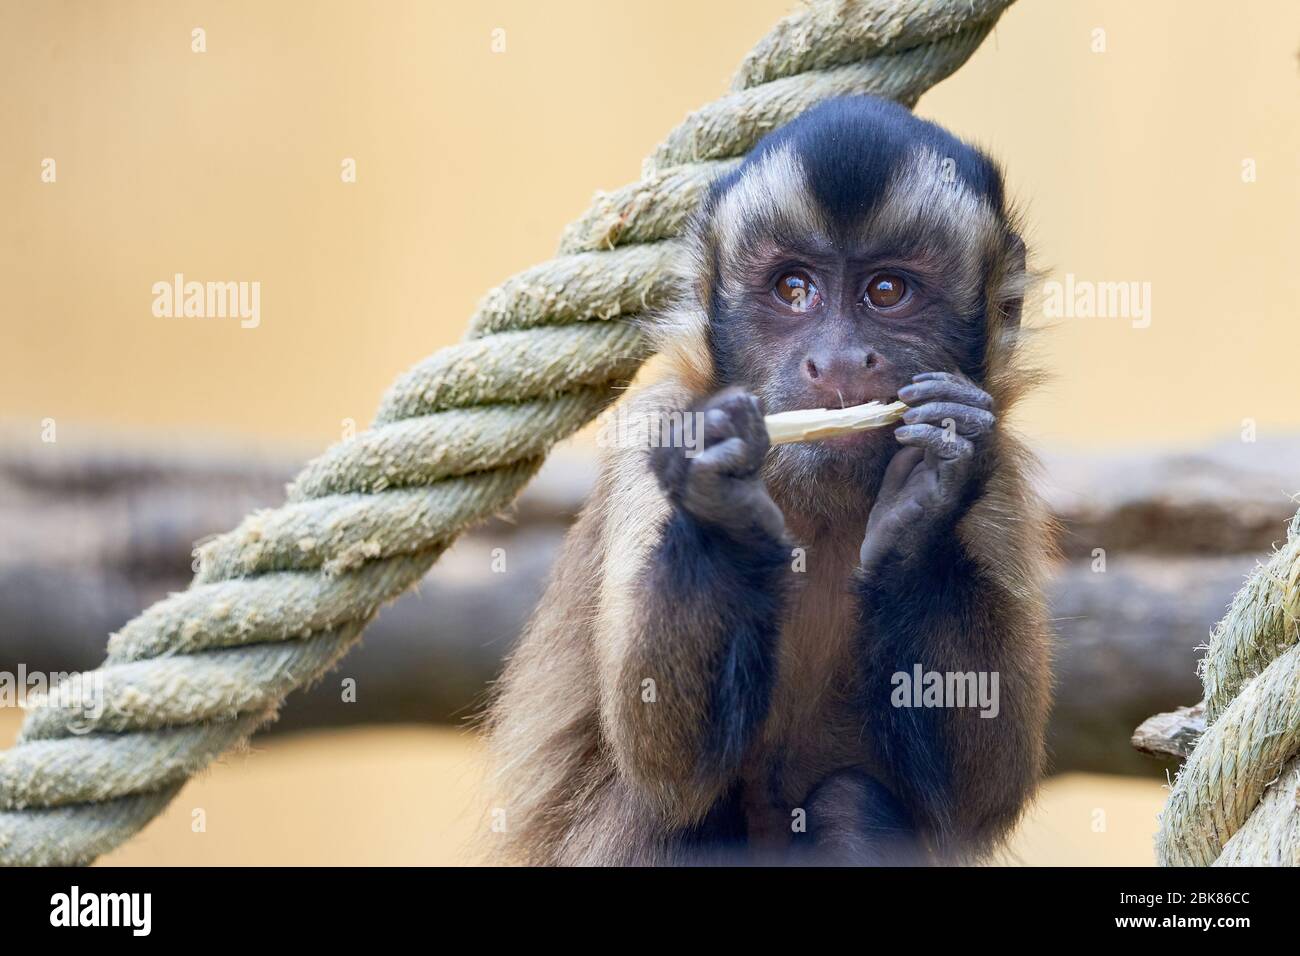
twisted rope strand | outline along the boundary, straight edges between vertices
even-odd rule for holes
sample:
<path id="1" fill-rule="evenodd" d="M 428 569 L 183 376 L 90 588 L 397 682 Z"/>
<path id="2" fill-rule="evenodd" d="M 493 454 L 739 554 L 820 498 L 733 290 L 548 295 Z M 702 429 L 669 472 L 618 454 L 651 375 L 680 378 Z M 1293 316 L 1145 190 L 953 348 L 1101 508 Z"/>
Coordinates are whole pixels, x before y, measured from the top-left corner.
<path id="1" fill-rule="evenodd" d="M 1156 845 L 1158 860 L 1165 865 L 1300 865 L 1300 512 L 1289 525 L 1287 542 L 1241 588 L 1213 635 L 1201 667 L 1207 705 L 1207 728 L 1178 776 L 1162 816 Z"/>
<path id="2" fill-rule="evenodd" d="M 287 692 L 321 677 L 352 647 L 378 607 L 418 581 L 463 528 L 508 506 L 554 444 L 597 416 L 647 357 L 645 340 L 632 319 L 665 303 L 682 249 L 675 240 L 709 182 L 768 132 L 830 95 L 873 92 L 912 106 L 923 91 L 953 72 L 971 55 L 1012 0 L 822 0 L 786 18 L 747 57 L 730 94 L 687 117 L 656 151 L 641 182 L 597 197 L 590 209 L 565 232 L 558 258 L 509 279 L 484 299 L 465 342 L 437 353 L 397 379 L 369 430 L 326 451 L 296 477 L 283 507 L 250 515 L 236 529 L 199 548 L 200 569 L 189 589 L 156 603 L 111 638 L 106 665 L 81 677 L 102 688 L 102 712 L 85 714 L 53 694 L 32 703 L 18 745 L 0 756 L 0 864 L 83 864 L 122 843 L 164 808 L 187 779 L 271 719 Z"/>

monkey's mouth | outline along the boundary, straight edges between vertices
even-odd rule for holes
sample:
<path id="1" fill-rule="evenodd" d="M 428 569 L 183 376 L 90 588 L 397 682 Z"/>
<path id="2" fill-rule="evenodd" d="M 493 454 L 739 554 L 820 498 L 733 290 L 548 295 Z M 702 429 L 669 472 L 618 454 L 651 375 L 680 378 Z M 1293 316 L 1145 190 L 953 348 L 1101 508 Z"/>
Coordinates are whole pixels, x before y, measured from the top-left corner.
<path id="1" fill-rule="evenodd" d="M 767 414 L 778 414 L 815 411 L 819 410 L 839 411 L 866 405 L 889 405 L 899 402 L 896 391 L 892 393 L 863 396 L 854 400 L 842 398 L 837 402 L 826 402 L 825 400 L 811 399 L 784 401 L 777 403 L 767 402 Z"/>

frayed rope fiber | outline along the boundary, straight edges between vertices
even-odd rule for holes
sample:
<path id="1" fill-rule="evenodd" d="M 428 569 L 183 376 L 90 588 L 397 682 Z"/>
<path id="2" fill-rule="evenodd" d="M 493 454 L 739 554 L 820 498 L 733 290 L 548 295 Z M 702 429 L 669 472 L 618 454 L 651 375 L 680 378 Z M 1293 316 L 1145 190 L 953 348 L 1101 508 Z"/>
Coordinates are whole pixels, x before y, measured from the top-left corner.
<path id="1" fill-rule="evenodd" d="M 0 755 L 0 863 L 11 865 L 82 865 L 123 843 L 163 809 L 188 779 L 273 717 L 287 693 L 322 676 L 348 651 L 378 608 L 417 582 L 463 529 L 506 508 L 539 467 L 550 447 L 596 417 L 649 356 L 647 343 L 632 318 L 666 303 L 669 277 L 681 253 L 677 237 L 709 182 L 736 162 L 759 138 L 829 96 L 872 93 L 912 106 L 922 93 L 957 69 L 975 51 L 1011 0 L 838 0 L 813 3 L 784 19 L 747 55 L 729 94 L 688 116 L 651 157 L 640 182 L 596 197 L 590 209 L 565 231 L 558 257 L 509 279 L 484 299 L 465 342 L 440 351 L 402 376 L 391 388 L 371 429 L 326 451 L 296 478 L 282 507 L 250 514 L 236 529 L 199 548 L 200 570 L 189 588 L 158 602 L 111 637 L 105 664 L 82 679 L 102 683 L 103 707 L 96 717 L 50 699 L 33 703 L 16 747 Z"/>

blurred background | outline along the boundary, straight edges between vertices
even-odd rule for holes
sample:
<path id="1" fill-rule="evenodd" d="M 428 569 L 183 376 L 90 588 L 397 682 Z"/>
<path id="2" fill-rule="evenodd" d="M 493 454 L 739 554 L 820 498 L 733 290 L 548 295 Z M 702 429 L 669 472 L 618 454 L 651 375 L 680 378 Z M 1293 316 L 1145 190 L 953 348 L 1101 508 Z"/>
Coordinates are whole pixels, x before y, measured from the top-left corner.
<path id="1" fill-rule="evenodd" d="M 387 383 L 419 358 L 459 338 L 480 296 L 513 272 L 546 258 L 594 192 L 637 179 L 641 160 L 687 112 L 722 93 L 746 50 L 792 7 L 789 0 L 315 3 L 8 2 L 0 10 L 0 208 L 0 588 L 0 671 L 82 669 L 99 663 L 106 634 L 188 578 L 193 541 L 231 527 L 248 508 L 275 504 L 301 461 L 366 425 Z M 1293 360 L 1300 349 L 1299 7 L 1291 1 L 1019 0 L 967 66 L 922 98 L 917 111 L 987 148 L 1005 164 L 1047 283 L 1136 283 L 1143 312 L 1100 317 L 1052 312 L 1048 296 L 1028 314 L 1052 380 L 1019 413 L 1018 424 L 1045 456 L 1044 491 L 1066 529 L 1052 597 L 1059 638 L 1053 775 L 1006 856 L 1009 863 L 1148 865 L 1168 765 L 1132 752 L 1127 735 L 1146 715 L 1200 699 L 1195 653 L 1246 574 L 1282 535 L 1300 484 L 1300 412 Z M 170 810 L 104 863 L 446 863 L 471 861 L 479 817 L 479 745 L 465 722 L 540 590 L 552 555 L 592 476 L 593 442 L 581 435 L 561 449 L 513 515 L 461 540 L 419 591 L 382 612 L 362 648 L 313 691 L 290 701 L 277 728 L 191 783 Z M 154 283 L 185 279 L 260 283 L 260 321 L 156 317 Z M 0 742 L 11 742 L 21 714 L 0 707 Z M 507 548 L 508 573 L 490 572 L 492 548 Z M 341 702 L 342 679 L 357 680 L 357 701 Z M 202 808 L 208 827 L 192 833 L 192 811 Z"/>

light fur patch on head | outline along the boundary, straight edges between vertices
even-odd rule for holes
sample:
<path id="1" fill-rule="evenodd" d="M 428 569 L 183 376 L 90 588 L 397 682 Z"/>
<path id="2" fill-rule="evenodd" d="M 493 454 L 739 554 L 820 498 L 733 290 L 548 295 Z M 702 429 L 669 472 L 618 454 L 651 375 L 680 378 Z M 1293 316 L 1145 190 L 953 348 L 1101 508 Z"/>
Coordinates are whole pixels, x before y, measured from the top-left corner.
<path id="1" fill-rule="evenodd" d="M 788 145 L 770 152 L 745 172 L 720 200 L 713 216 L 711 241 L 719 252 L 720 291 L 725 298 L 735 296 L 733 258 L 738 253 L 751 248 L 772 231 L 814 238 L 828 236 L 828 230 L 819 206 L 809 186 L 803 165 Z"/>
<path id="2" fill-rule="evenodd" d="M 909 161 L 892 174 L 883 198 L 865 226 L 864 237 L 873 242 L 889 242 L 893 236 L 903 243 L 918 236 L 942 236 L 947 238 L 942 254 L 955 258 L 956 269 L 949 289 L 965 303 L 977 304 L 981 291 L 982 270 L 986 255 L 998 248 L 1002 238 L 1002 226 L 998 215 L 985 198 L 977 194 L 961 179 L 953 159 L 942 156 L 928 146 L 914 152 Z"/>
<path id="3" fill-rule="evenodd" d="M 768 153 L 763 159 L 747 169 L 718 200 L 714 208 L 693 221 L 686 240 L 692 250 L 683 265 L 677 287 L 691 291 L 658 313 L 647 328 L 658 350 L 666 355 L 687 386 L 701 395 L 712 389 L 714 372 L 708 338 L 708 310 L 715 290 L 725 299 L 735 300 L 741 293 L 739 281 L 746 271 L 744 259 L 772 244 L 771 232 L 793 234 L 827 242 L 828 228 L 809 186 L 803 165 L 788 145 Z"/>

